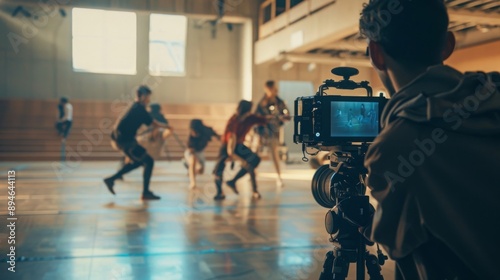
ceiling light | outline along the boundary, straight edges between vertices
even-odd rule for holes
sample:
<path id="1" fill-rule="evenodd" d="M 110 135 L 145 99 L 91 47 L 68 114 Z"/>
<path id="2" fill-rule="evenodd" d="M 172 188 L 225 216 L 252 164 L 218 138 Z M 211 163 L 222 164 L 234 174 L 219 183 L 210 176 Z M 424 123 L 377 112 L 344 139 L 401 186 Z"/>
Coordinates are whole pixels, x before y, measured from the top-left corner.
<path id="1" fill-rule="evenodd" d="M 489 27 L 482 25 L 476 25 L 476 28 L 482 33 L 486 33 L 490 31 Z"/>
<path id="2" fill-rule="evenodd" d="M 313 72 L 316 68 L 317 67 L 316 63 L 309 63 L 307 68 L 309 72 Z"/>
<path id="3" fill-rule="evenodd" d="M 294 65 L 293 62 L 288 61 L 282 65 L 282 69 L 283 71 L 287 71 L 291 69 L 293 66 Z"/>

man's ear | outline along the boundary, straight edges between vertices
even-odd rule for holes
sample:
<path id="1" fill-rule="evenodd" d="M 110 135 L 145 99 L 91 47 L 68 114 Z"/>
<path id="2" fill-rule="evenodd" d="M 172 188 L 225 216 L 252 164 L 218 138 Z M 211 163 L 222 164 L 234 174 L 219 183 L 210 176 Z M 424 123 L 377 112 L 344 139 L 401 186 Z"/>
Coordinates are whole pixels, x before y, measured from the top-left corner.
<path id="1" fill-rule="evenodd" d="M 386 69 L 386 65 L 385 60 L 384 53 L 381 46 L 377 43 L 372 41 L 370 41 L 368 46 L 369 50 L 370 58 L 371 62 L 374 67 L 375 68 L 380 71 L 385 71 Z"/>
<path id="2" fill-rule="evenodd" d="M 448 31 L 446 37 L 447 35 L 444 47 L 441 55 L 443 61 L 449 58 L 453 52 L 455 48 L 456 40 L 454 35 L 453 32 L 449 31 Z"/>

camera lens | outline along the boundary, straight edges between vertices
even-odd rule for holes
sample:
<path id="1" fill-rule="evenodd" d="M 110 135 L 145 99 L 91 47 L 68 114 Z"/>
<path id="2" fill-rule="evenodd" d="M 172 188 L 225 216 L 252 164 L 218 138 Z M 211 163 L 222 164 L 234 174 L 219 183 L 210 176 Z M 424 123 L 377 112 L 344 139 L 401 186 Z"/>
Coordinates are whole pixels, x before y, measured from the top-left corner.
<path id="1" fill-rule="evenodd" d="M 334 195 L 331 191 L 330 184 L 331 186 L 331 179 L 335 172 L 329 168 L 329 165 L 324 165 L 318 168 L 313 177 L 311 187 L 312 193 L 314 198 L 319 205 L 326 208 L 332 209 L 336 204 Z"/>

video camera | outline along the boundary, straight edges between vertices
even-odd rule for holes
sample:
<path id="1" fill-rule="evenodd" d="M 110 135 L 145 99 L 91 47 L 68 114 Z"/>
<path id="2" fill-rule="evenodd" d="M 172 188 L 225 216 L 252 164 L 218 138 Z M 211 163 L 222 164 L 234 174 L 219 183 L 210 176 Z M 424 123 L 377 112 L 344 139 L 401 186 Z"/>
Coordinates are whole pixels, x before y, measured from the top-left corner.
<path id="1" fill-rule="evenodd" d="M 304 155 L 304 161 L 308 161 L 304 154 L 315 155 L 307 152 L 307 148 L 314 148 L 318 151 L 329 151 L 330 164 L 321 166 L 315 173 L 312 180 L 311 188 L 313 196 L 318 204 L 329 209 L 325 218 L 326 231 L 331 235 L 330 241 L 334 243 L 334 250 L 327 253 L 320 280 L 333 279 L 344 279 L 347 275 L 349 263 L 356 262 L 358 279 L 364 279 L 364 267 L 366 263 L 371 279 L 384 279 L 379 271 L 387 258 L 378 248 L 378 256 L 371 255 L 366 250 L 366 245 L 374 245 L 359 233 L 358 228 L 368 226 L 375 211 L 368 198 L 365 194 L 366 190 L 365 182 L 367 171 L 364 165 L 364 158 L 369 145 L 380 132 L 380 116 L 388 100 L 382 96 L 373 97 L 372 90 L 367 81 L 356 83 L 349 78 L 359 73 L 358 69 L 347 67 L 338 67 L 331 70 L 334 75 L 344 77 L 341 81 L 327 80 L 320 86 L 316 95 L 297 98 L 294 103 L 295 114 L 294 119 L 294 142 L 302 144 L 302 148 Z M 326 95 L 325 91 L 331 88 L 343 90 L 365 89 L 367 96 L 352 96 Z"/>
<path id="2" fill-rule="evenodd" d="M 332 69 L 332 73 L 343 77 L 344 79 L 339 81 L 327 80 L 320 86 L 318 92 L 313 96 L 300 97 L 295 100 L 294 105 L 296 114 L 294 121 L 294 143 L 304 143 L 307 147 L 336 146 L 350 146 L 354 143 L 359 142 L 365 143 L 370 142 L 377 136 L 380 130 L 379 119 L 382 111 L 387 101 L 384 97 L 372 97 L 372 89 L 367 81 L 356 83 L 348 78 L 359 73 L 358 69 L 347 67 L 340 67 Z M 362 88 L 366 90 L 367 96 L 355 96 L 325 95 L 325 89 L 334 88 L 345 90 L 351 90 Z"/>

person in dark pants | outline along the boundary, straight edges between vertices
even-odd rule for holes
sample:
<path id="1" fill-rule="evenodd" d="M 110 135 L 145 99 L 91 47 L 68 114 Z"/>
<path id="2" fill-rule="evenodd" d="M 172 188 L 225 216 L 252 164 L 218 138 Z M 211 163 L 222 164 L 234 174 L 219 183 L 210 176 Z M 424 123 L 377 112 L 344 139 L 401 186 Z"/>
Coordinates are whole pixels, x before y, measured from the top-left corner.
<path id="1" fill-rule="evenodd" d="M 65 142 L 66 140 L 72 125 L 73 113 L 73 108 L 72 103 L 71 105 L 66 97 L 61 97 L 58 106 L 58 120 L 56 124 L 56 128 L 60 137 L 62 137 L 62 141 Z"/>
<path id="2" fill-rule="evenodd" d="M 223 137 L 218 159 L 214 170 L 216 189 L 217 187 L 217 193 L 214 199 L 221 200 L 226 198 L 222 190 L 223 174 L 225 167 L 225 162 L 229 159 L 238 160 L 242 163 L 242 167 L 232 180 L 225 182 L 235 193 L 238 193 L 236 186 L 236 181 L 248 173 L 250 175 L 253 192 L 253 197 L 257 199 L 262 198 L 257 189 L 255 170 L 261 160 L 259 156 L 243 144 L 246 135 L 254 125 L 265 125 L 272 116 L 259 116 L 255 114 L 251 114 L 252 102 L 243 100 L 239 104 L 236 113 L 231 117 L 227 123 Z"/>
<path id="3" fill-rule="evenodd" d="M 61 120 L 63 119 L 64 115 L 64 106 L 62 102 L 62 98 L 61 98 L 57 106 L 58 110 L 58 115 L 57 119 L 56 126 L 55 126 L 58 132 L 58 135 L 61 136 L 62 134 L 62 129 L 63 129 Z"/>
<path id="4" fill-rule="evenodd" d="M 163 141 L 168 138 L 171 132 L 170 129 L 166 129 L 161 127 L 155 126 L 153 122 L 145 131 L 140 131 L 136 138 L 139 144 L 144 147 L 149 154 L 152 155 L 153 159 L 160 155 L 163 145 Z M 155 103 L 149 105 L 149 113 L 152 118 L 157 121 L 164 124 L 169 125 L 168 121 L 163 114 L 161 108 L 160 104 Z M 126 164 L 131 161 L 125 154 L 120 161 L 120 169 Z M 119 176 L 118 180 L 124 180 L 123 176 Z M 155 151 L 156 146 L 161 150 Z"/>
<path id="5" fill-rule="evenodd" d="M 364 105 L 365 104 L 361 104 L 360 110 L 360 114 L 358 120 L 359 125 L 363 125 L 362 124 L 365 118 L 366 113 L 366 109 Z"/>
<path id="6" fill-rule="evenodd" d="M 142 200 L 160 199 L 161 198 L 149 190 L 149 186 L 154 164 L 154 160 L 146 151 L 143 147 L 139 145 L 136 139 L 136 135 L 137 131 L 141 125 L 152 125 L 156 127 L 162 127 L 172 129 L 169 125 L 154 120 L 145 108 L 150 101 L 151 91 L 147 86 L 140 86 L 137 91 L 136 100 L 126 114 L 121 117 L 112 133 L 112 138 L 117 148 L 123 152 L 131 161 L 125 164 L 117 173 L 110 177 L 103 179 L 110 193 L 115 194 L 114 188 L 114 181 L 120 178 L 125 174 L 141 166 L 144 166 L 143 179 L 143 189 Z"/>
<path id="7" fill-rule="evenodd" d="M 207 146 L 209 141 L 214 137 L 219 140 L 221 137 L 214 131 L 212 127 L 205 126 L 201 119 L 192 119 L 190 125 L 190 132 L 186 150 L 184 156 L 185 163 L 189 173 L 190 184 L 189 189 L 196 189 L 196 178 L 195 180 L 196 173 L 203 174 L 205 165 L 205 160 L 204 151 Z M 197 166 L 199 167 L 197 171 Z"/>

